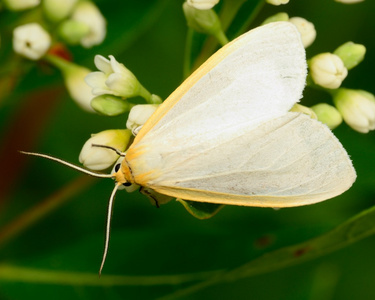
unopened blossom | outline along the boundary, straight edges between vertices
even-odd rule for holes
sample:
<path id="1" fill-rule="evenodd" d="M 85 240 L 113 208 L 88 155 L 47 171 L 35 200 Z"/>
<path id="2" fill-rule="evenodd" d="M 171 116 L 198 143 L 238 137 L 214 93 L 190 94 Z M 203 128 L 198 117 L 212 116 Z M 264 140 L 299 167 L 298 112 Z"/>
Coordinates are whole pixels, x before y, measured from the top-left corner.
<path id="1" fill-rule="evenodd" d="M 92 2 L 88 1 L 83 1 L 78 3 L 75 7 L 71 17 L 72 20 L 80 22 L 87 25 L 90 29 L 88 34 L 83 37 L 80 42 L 83 47 L 88 48 L 102 43 L 105 37 L 106 33 L 106 21 L 101 13 L 97 7 Z"/>
<path id="2" fill-rule="evenodd" d="M 90 104 L 93 97 L 91 92 L 91 88 L 87 85 L 85 81 L 85 77 L 92 71 L 85 67 L 78 65 L 66 60 L 56 56 L 52 55 L 47 55 L 45 59 L 60 70 L 63 76 L 65 85 L 72 99 L 83 109 L 88 112 L 94 112 L 94 111 Z"/>
<path id="3" fill-rule="evenodd" d="M 126 125 L 126 127 L 132 131 L 135 135 L 137 134 L 141 126 L 143 126 L 153 113 L 155 112 L 159 105 L 151 104 L 147 104 L 143 105 L 135 105 L 130 111 Z"/>
<path id="4" fill-rule="evenodd" d="M 341 58 L 346 68 L 349 70 L 353 68 L 359 64 L 364 58 L 366 52 L 366 48 L 365 46 L 360 44 L 356 44 L 352 42 L 347 42 L 336 49 L 333 53 Z"/>
<path id="5" fill-rule="evenodd" d="M 355 130 L 362 133 L 367 133 L 371 130 L 375 130 L 375 99 L 374 95 L 366 91 L 362 90 L 354 90 L 341 88 L 334 94 L 334 102 L 338 110 L 342 115 L 345 122 L 351 127 Z"/>
<path id="6" fill-rule="evenodd" d="M 293 17 L 289 19 L 289 22 L 296 26 L 301 36 L 302 42 L 304 46 L 304 48 L 306 48 L 311 45 L 314 41 L 316 37 L 316 31 L 313 23 L 310 22 L 303 18 L 299 17 Z"/>
<path id="7" fill-rule="evenodd" d="M 101 95 L 94 97 L 91 101 L 91 107 L 97 112 L 103 115 L 110 116 L 116 116 L 124 113 L 129 111 L 132 106 L 129 102 L 119 97 L 107 94 L 103 95 Z"/>
<path id="8" fill-rule="evenodd" d="M 104 170 L 110 167 L 115 163 L 119 156 L 114 150 L 95 146 L 96 145 L 100 145 L 112 147 L 120 151 L 124 151 L 129 142 L 132 133 L 128 130 L 106 130 L 93 135 L 87 140 L 82 149 L 79 156 L 79 161 L 86 167 L 92 170 Z"/>
<path id="9" fill-rule="evenodd" d="M 22 25 L 15 28 L 13 32 L 13 48 L 15 52 L 23 56 L 32 60 L 37 60 L 41 58 L 47 51 L 50 47 L 51 43 L 51 38 L 47 31 L 43 29 L 43 27 L 37 23 L 31 23 Z"/>
<path id="10" fill-rule="evenodd" d="M 330 53 L 322 53 L 317 55 L 312 58 L 309 64 L 310 72 L 312 78 L 315 83 L 323 87 L 330 89 L 334 89 L 338 88 L 346 77 L 348 72 L 342 60 L 337 55 Z"/>
<path id="11" fill-rule="evenodd" d="M 72 12 L 74 7 L 78 1 L 79 0 L 43 0 L 42 4 L 43 10 L 48 19 L 54 22 L 58 22 L 61 21 L 69 16 Z"/>
<path id="12" fill-rule="evenodd" d="M 185 17 L 187 21 L 187 25 L 191 28 L 198 32 L 209 34 L 215 36 L 220 43 L 224 45 L 229 42 L 221 26 L 221 22 L 216 12 L 212 9 L 204 10 L 198 9 L 189 5 L 186 1 L 183 5 L 183 9 Z"/>
<path id="13" fill-rule="evenodd" d="M 186 2 L 188 5 L 197 9 L 203 10 L 207 10 L 212 8 L 220 1 L 218 0 L 187 0 Z"/>
<path id="14" fill-rule="evenodd" d="M 280 12 L 267 18 L 263 21 L 262 25 L 268 24 L 274 22 L 284 21 L 288 21 L 289 20 L 289 16 L 288 14 L 284 12 Z"/>
<path id="15" fill-rule="evenodd" d="M 342 123 L 342 117 L 340 113 L 335 107 L 325 103 L 320 103 L 311 107 L 311 108 L 315 113 L 317 116 L 318 120 L 327 125 L 330 129 L 334 129 Z"/>
<path id="16" fill-rule="evenodd" d="M 69 44 L 74 45 L 80 44 L 82 39 L 83 38 L 90 33 L 90 28 L 87 24 L 77 21 L 70 19 L 62 21 L 58 27 L 58 33 L 61 38 L 66 42 Z"/>

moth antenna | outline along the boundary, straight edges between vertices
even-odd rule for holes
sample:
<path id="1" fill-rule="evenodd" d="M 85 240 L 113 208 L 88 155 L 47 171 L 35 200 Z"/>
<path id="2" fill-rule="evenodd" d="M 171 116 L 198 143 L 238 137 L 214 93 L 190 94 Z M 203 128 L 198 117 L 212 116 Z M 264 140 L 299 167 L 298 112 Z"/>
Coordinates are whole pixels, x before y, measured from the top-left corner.
<path id="1" fill-rule="evenodd" d="M 92 144 L 91 146 L 95 147 L 99 147 L 109 149 L 114 151 L 119 155 L 123 157 L 125 156 L 125 152 L 121 152 L 120 150 L 110 146 L 97 144 Z"/>
<path id="2" fill-rule="evenodd" d="M 105 240 L 105 244 L 104 251 L 100 268 L 99 273 L 99 277 L 100 277 L 102 272 L 108 251 L 109 246 L 110 234 L 111 216 L 112 218 L 113 205 L 115 197 L 115 195 L 121 183 L 117 183 L 114 188 L 112 192 L 109 200 L 107 218 L 106 231 Z"/>
<path id="3" fill-rule="evenodd" d="M 113 178 L 113 175 L 111 174 L 103 174 L 95 172 L 90 171 L 86 169 L 75 165 L 71 163 L 65 161 L 61 159 L 51 156 L 43 154 L 30 152 L 20 151 L 19 150 L 20 153 L 28 155 L 36 156 L 48 159 L 59 163 L 67 166 L 74 169 L 86 174 L 90 175 L 94 177 L 103 178 Z"/>

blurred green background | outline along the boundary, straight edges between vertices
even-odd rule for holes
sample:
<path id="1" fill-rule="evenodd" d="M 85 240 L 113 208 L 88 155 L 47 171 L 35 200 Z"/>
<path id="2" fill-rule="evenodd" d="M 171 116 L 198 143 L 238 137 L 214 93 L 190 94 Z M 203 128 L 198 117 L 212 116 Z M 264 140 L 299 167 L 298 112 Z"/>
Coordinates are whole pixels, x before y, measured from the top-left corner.
<path id="1" fill-rule="evenodd" d="M 3 264 L 37 270 L 62 271 L 71 272 L 66 277 L 74 281 L 76 271 L 97 275 L 103 250 L 107 203 L 114 183 L 110 180 L 91 180 L 67 168 L 46 160 L 21 156 L 17 150 L 45 153 L 76 163 L 82 146 L 92 133 L 108 129 L 125 128 L 126 115 L 111 118 L 83 112 L 70 99 L 64 88 L 60 73 L 42 63 L 32 64 L 25 60 L 25 67 L 30 68 L 11 93 L 0 101 L 0 164 L 1 168 L 0 201 L 0 299 L 154 299 L 171 294 L 194 283 L 150 284 L 145 280 L 135 285 L 100 286 L 108 275 L 151 276 L 184 274 L 221 270 L 229 270 L 240 266 L 272 250 L 302 242 L 325 233 L 357 214 L 375 204 L 375 144 L 374 133 L 364 134 L 357 133 L 344 124 L 333 131 L 351 156 L 358 175 L 357 181 L 349 191 L 331 200 L 310 206 L 277 210 L 260 208 L 227 206 L 211 219 L 205 220 L 194 219 L 178 202 L 172 202 L 157 209 L 138 193 L 127 194 L 123 191 L 118 193 L 113 216 L 110 249 L 102 277 L 96 284 L 88 285 L 77 279 L 76 284 L 65 282 L 50 284 L 11 279 L 4 270 Z M 181 83 L 187 29 L 182 10 L 182 1 L 170 0 L 151 1 L 105 0 L 96 2 L 108 23 L 108 34 L 103 44 L 88 50 L 71 46 L 74 62 L 94 69 L 93 59 L 95 54 L 113 55 L 131 70 L 148 90 L 165 98 Z M 186 296 L 181 299 L 375 299 L 375 237 L 370 237 L 343 249 L 297 265 L 231 282 L 216 284 Z M 375 94 L 374 74 L 375 62 L 375 1 L 369 0 L 353 5 L 346 5 L 329 0 L 301 1 L 291 0 L 288 5 L 276 7 L 266 4 L 250 27 L 258 26 L 266 17 L 285 10 L 290 16 L 301 16 L 314 23 L 317 31 L 317 40 L 307 50 L 307 57 L 333 50 L 348 40 L 363 44 L 368 48 L 365 61 L 350 72 L 344 83 L 345 87 L 366 90 Z M 55 209 L 18 233 L 8 237 L 9 227 L 20 215 L 32 211 L 42 211 L 50 199 L 55 199 L 73 182 L 82 187 Z M 1 60 L 11 49 L 10 23 L 19 16 L 14 13 L 9 13 L 0 20 L 2 45 L 0 50 Z M 309 106 L 321 102 L 331 103 L 328 94 L 307 89 L 302 104 Z M 241 10 L 241 17 L 252 13 Z"/>

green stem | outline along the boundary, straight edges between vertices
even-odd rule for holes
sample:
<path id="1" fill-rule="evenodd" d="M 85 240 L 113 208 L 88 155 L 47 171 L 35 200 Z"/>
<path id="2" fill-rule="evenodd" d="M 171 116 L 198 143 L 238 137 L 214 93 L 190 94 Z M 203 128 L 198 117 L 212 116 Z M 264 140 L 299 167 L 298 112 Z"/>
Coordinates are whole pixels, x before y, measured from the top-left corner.
<path id="1" fill-rule="evenodd" d="M 98 274 L 78 272 L 54 271 L 41 269 L 27 268 L 8 265 L 0 265 L 0 281 L 21 282 L 41 284 L 52 284 L 78 286 L 146 286 L 169 285 L 179 285 L 188 282 L 204 280 L 214 277 L 223 272 L 222 270 L 195 273 L 185 274 L 180 274 L 153 276 L 135 276 L 113 275 L 104 275 L 98 278 Z"/>
<path id="2" fill-rule="evenodd" d="M 68 64 L 72 64 L 72 63 L 65 60 L 54 55 L 53 55 L 48 54 L 44 56 L 44 59 L 48 62 L 62 71 L 66 69 Z"/>
<path id="3" fill-rule="evenodd" d="M 222 30 L 216 33 L 215 37 L 219 42 L 221 45 L 222 46 L 223 46 L 229 42 L 229 41 L 224 32 Z"/>
<path id="4" fill-rule="evenodd" d="M 139 96 L 140 96 L 145 99 L 146 102 L 150 104 L 154 104 L 151 98 L 152 96 L 152 94 L 139 83 L 140 87 L 139 92 Z"/>

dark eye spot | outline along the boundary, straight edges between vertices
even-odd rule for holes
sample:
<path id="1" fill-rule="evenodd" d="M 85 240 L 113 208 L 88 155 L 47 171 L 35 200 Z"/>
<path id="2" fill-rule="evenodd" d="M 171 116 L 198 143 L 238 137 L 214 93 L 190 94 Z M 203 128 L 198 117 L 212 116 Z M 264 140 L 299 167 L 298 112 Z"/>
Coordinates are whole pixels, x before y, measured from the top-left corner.
<path id="1" fill-rule="evenodd" d="M 115 167 L 115 172 L 118 172 L 121 166 L 120 162 L 119 164 L 116 164 Z"/>
<path id="2" fill-rule="evenodd" d="M 125 182 L 127 183 L 123 183 L 123 186 L 127 187 L 133 185 L 129 182 Z"/>

